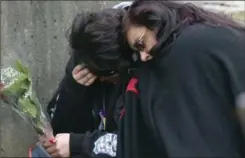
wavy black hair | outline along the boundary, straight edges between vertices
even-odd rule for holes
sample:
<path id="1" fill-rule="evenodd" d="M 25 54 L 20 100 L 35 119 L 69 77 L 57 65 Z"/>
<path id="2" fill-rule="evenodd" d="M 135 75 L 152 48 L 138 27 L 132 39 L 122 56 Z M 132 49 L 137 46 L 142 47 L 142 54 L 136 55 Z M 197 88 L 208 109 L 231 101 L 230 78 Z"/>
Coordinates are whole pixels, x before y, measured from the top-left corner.
<path id="1" fill-rule="evenodd" d="M 158 30 L 157 34 L 157 38 L 161 37 L 161 43 L 166 43 L 166 46 L 170 45 L 173 42 L 168 42 L 174 40 L 184 27 L 192 25 L 197 23 L 201 23 L 206 24 L 211 26 L 220 27 L 233 28 L 238 30 L 245 31 L 245 27 L 241 24 L 224 15 L 212 12 L 198 7 L 193 4 L 189 3 L 182 3 L 170 0 L 166 1 L 167 0 L 152 1 L 136 0 L 132 4 L 128 10 L 128 13 L 124 16 L 123 20 L 124 26 L 124 31 L 126 31 L 128 27 L 132 24 L 136 25 L 145 26 L 149 29 L 154 30 Z"/>
<path id="2" fill-rule="evenodd" d="M 131 65 L 132 59 L 130 49 L 124 39 L 122 31 L 122 19 L 125 12 L 124 10 L 116 9 L 105 9 L 98 12 L 84 12 L 76 15 L 68 32 L 68 38 L 70 46 L 72 53 L 76 56 L 76 60 L 87 65 L 90 69 L 92 71 L 99 74 L 104 71 L 119 71 Z"/>

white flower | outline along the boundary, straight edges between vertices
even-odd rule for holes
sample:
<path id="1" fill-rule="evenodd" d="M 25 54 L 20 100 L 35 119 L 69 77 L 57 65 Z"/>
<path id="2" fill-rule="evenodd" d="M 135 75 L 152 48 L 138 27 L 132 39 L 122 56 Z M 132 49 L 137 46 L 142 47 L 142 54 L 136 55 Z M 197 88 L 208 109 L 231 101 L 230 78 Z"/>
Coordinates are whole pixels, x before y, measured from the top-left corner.
<path id="1" fill-rule="evenodd" d="M 4 85 L 4 88 L 7 88 L 13 85 L 16 81 L 22 74 L 16 70 L 11 67 L 7 67 L 9 68 L 5 68 L 1 69 L 1 81 Z"/>

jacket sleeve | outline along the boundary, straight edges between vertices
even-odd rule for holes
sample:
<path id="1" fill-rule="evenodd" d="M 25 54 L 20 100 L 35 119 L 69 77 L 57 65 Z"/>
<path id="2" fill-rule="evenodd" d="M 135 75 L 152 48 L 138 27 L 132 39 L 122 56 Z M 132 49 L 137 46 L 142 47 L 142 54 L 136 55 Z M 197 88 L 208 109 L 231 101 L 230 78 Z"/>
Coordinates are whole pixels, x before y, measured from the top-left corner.
<path id="1" fill-rule="evenodd" d="M 71 157 L 77 156 L 80 155 L 86 155 L 90 158 L 111 158 L 116 157 L 117 136 L 117 133 L 109 133 L 105 131 L 95 130 L 93 132 L 89 132 L 89 131 L 84 134 L 79 134 L 71 133 L 70 136 L 70 149 Z"/>
<path id="2" fill-rule="evenodd" d="M 125 89 L 123 85 L 121 84 L 112 89 L 111 93 L 118 93 L 118 95 L 109 95 L 108 100 L 110 106 L 107 107 L 107 112 L 106 110 L 107 115 L 106 122 L 106 129 L 101 131 L 101 130 L 88 131 L 84 134 L 71 133 L 70 136 L 70 149 L 71 157 L 79 157 L 79 154 L 82 158 L 82 155 L 86 155 L 90 158 L 97 158 L 95 157 L 101 158 L 105 158 L 116 157 L 117 135 L 117 128 L 119 120 L 121 115 L 121 111 L 123 106 L 124 94 L 120 91 Z M 109 117 L 110 113 L 111 114 L 113 115 Z"/>
<path id="3" fill-rule="evenodd" d="M 116 127 L 114 127 L 109 130 L 108 129 L 107 127 L 106 131 L 96 130 L 92 131 L 92 132 L 88 131 L 84 134 L 80 134 L 72 133 L 70 135 L 70 149 L 71 157 L 81 157 L 85 155 L 86 155 L 90 158 L 107 158 L 116 157 L 117 139 L 117 131 Z M 117 126 L 119 121 L 123 104 L 123 94 L 120 94 L 117 98 L 115 103 L 114 104 L 113 116 L 115 117 L 110 118 L 115 121 L 116 126 Z M 109 123 L 109 119 L 105 122 Z M 109 131 L 113 131 L 111 132 L 107 132 Z"/>
<path id="4" fill-rule="evenodd" d="M 91 97 L 92 97 L 89 93 L 91 87 L 87 87 L 79 84 L 73 79 L 72 74 L 72 69 L 76 66 L 75 61 L 72 55 L 69 61 L 66 66 L 65 74 L 62 80 L 59 85 L 57 90 L 48 105 L 47 110 L 51 120 L 51 124 L 54 131 L 54 134 L 61 133 L 79 132 L 80 133 L 89 130 L 93 127 L 92 105 Z"/>

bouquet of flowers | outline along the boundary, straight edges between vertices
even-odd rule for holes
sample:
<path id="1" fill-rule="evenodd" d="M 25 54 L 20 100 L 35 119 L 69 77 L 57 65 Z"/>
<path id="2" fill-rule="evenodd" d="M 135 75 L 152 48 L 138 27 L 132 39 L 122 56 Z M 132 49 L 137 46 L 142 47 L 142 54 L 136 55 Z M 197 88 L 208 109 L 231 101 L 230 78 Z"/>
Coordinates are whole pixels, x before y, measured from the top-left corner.
<path id="1" fill-rule="evenodd" d="M 1 70 L 0 95 L 0 99 L 5 103 L 4 105 L 10 108 L 20 115 L 37 133 L 39 135 L 49 140 L 53 140 L 53 132 L 50 124 L 48 118 L 43 111 L 40 102 L 39 102 L 33 89 L 33 84 L 30 71 L 27 66 L 24 66 L 20 61 L 16 61 L 15 67 L 11 67 L 3 68 Z"/>

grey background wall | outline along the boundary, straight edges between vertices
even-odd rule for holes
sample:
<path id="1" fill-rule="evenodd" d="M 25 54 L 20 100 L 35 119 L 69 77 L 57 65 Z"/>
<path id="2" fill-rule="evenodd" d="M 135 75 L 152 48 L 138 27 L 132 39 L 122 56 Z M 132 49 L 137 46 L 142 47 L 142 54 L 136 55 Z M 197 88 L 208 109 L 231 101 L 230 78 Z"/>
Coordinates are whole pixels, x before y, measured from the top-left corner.
<path id="1" fill-rule="evenodd" d="M 82 10 L 94 10 L 94 11 L 113 6 L 117 1 L 47 1 L 5 1 L 1 3 L 1 65 L 3 68 L 12 64 L 13 59 L 19 58 L 28 63 L 32 72 L 34 80 L 36 92 L 43 106 L 46 106 L 64 73 L 64 68 L 69 56 L 67 53 L 67 42 L 65 36 L 65 32 L 71 23 L 74 15 Z M 20 157 L 27 156 L 27 152 L 28 148 L 35 143 L 36 136 L 32 129 L 17 115 L 9 109 L 0 106 L 0 157 Z"/>

